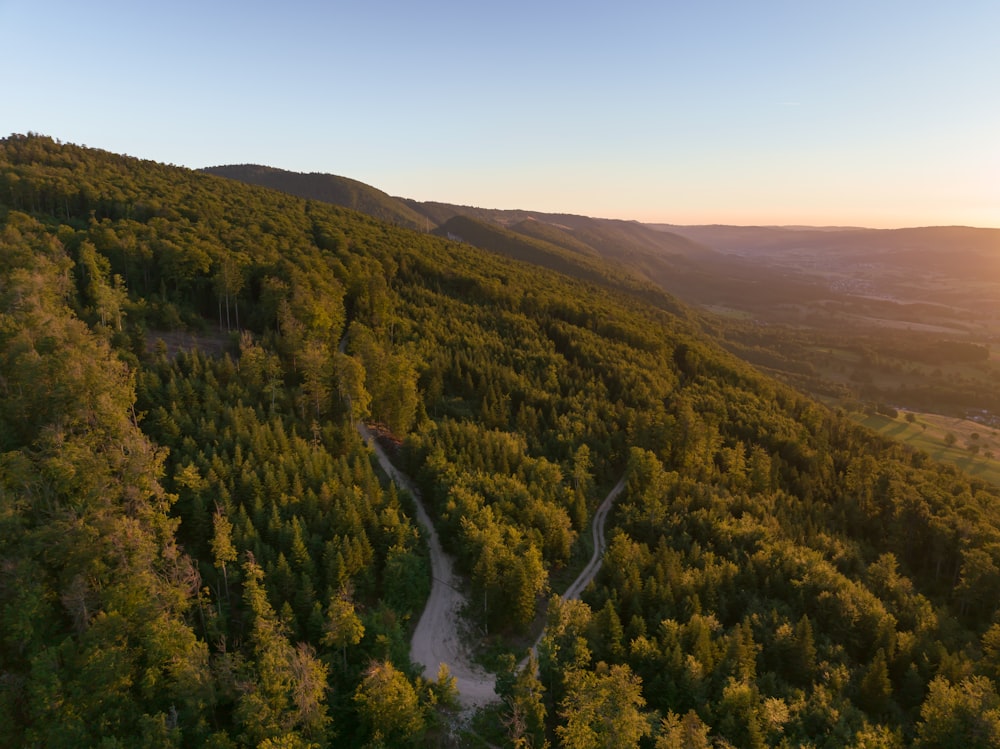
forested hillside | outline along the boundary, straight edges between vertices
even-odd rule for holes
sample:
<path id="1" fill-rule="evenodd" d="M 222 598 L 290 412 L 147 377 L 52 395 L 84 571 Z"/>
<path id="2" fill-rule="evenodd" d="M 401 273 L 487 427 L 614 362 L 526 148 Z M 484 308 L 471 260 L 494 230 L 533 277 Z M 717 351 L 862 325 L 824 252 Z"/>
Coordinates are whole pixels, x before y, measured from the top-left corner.
<path id="1" fill-rule="evenodd" d="M 1000 623 L 994 617 L 1000 586 L 1000 493 L 872 434 L 761 375 L 701 337 L 677 303 L 644 287 L 573 278 L 464 244 L 398 228 L 351 211 L 211 176 L 30 136 L 11 136 L 0 143 L 0 733 L 8 746 L 636 746 L 993 746 L 1000 742 Z M 462 731 L 452 725 L 453 688 L 447 674 L 418 674 L 410 661 L 408 640 L 430 585 L 426 552 L 409 497 L 382 480 L 354 427 L 358 420 L 378 423 L 400 466 L 416 480 L 443 540 L 468 580 L 470 631 L 489 633 L 500 701 Z M 604 567 L 579 602 L 549 596 L 587 553 L 585 532 L 599 501 L 624 473 L 628 484 L 611 516 Z M 495 652 L 525 637 L 540 610 L 548 621 L 535 668 Z"/>
<path id="2" fill-rule="evenodd" d="M 258 165 L 246 164 L 208 167 L 203 172 L 283 191 L 304 198 L 322 201 L 349 208 L 369 215 L 379 220 L 413 229 L 425 229 L 427 220 L 423 214 L 413 210 L 402 200 L 390 196 L 380 190 L 355 180 L 330 174 L 313 173 L 305 174 Z"/>
<path id="3" fill-rule="evenodd" d="M 230 165 L 205 168 L 201 171 L 275 189 L 297 196 L 353 209 L 385 222 L 462 240 L 482 248 L 588 280 L 663 288 L 691 304 L 716 303 L 745 293 L 747 279 L 770 279 L 770 274 L 737 258 L 725 258 L 711 249 L 663 227 L 642 224 L 638 222 L 524 210 L 503 210 L 391 197 L 376 188 L 346 178 L 328 174 L 304 174 L 255 165 Z"/>
<path id="4" fill-rule="evenodd" d="M 332 175 L 295 173 L 247 165 L 212 168 L 206 171 L 359 210 L 378 219 L 451 238 L 582 279 L 635 293 L 641 288 L 663 289 L 700 311 L 708 333 L 741 358 L 794 387 L 860 414 L 862 403 L 869 411 L 883 404 L 953 416 L 1000 411 L 993 393 L 998 376 L 985 362 L 969 369 L 963 361 L 944 356 L 929 362 L 923 352 L 942 343 L 976 343 L 987 347 L 998 337 L 995 313 L 1000 296 L 996 258 L 1000 248 L 1000 230 L 963 227 L 931 227 L 891 230 L 791 227 L 677 226 L 523 210 L 502 210 L 392 198 L 373 187 Z M 646 298 L 656 305 L 663 298 L 654 294 Z"/>

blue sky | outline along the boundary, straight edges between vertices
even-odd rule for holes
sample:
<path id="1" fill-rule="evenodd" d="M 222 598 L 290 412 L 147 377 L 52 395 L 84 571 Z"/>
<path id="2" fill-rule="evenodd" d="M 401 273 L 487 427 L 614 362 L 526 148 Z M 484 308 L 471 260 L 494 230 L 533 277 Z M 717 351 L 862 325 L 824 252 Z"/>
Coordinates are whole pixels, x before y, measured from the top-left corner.
<path id="1" fill-rule="evenodd" d="M 821 2 L 511 1 L 503 3 L 372 0 L 365 2 L 89 2 L 0 0 L 0 64 L 6 75 L 0 102 L 0 133 L 36 131 L 67 141 L 189 167 L 254 162 L 300 171 L 328 172 L 359 179 L 395 195 L 500 208 L 525 208 L 674 223 L 798 224 L 893 226 L 958 224 L 1000 226 L 1000 5 L 994 0 L 949 3 L 887 0 Z"/>

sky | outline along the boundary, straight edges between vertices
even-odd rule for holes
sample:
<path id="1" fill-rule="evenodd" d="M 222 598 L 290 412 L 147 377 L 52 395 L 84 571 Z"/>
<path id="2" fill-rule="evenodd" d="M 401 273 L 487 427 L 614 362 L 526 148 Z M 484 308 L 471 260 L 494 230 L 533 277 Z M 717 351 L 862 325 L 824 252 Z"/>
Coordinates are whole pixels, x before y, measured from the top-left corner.
<path id="1" fill-rule="evenodd" d="M 188 167 L 248 163 L 352 177 L 397 196 L 495 208 L 517 208 L 679 224 L 720 223 L 891 227 L 957 224 L 1000 228 L 1000 4 L 994 0 L 904 0 L 611 1 L 341 0 L 114 2 L 0 0 L 0 68 L 5 72 L 0 101 L 0 135 L 33 131 L 69 142 Z"/>

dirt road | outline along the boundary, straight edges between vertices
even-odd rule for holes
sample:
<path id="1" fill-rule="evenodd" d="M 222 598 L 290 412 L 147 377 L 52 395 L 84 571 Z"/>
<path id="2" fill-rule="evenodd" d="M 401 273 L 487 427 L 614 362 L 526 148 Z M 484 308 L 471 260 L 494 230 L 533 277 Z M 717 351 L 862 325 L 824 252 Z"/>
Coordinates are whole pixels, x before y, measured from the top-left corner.
<path id="1" fill-rule="evenodd" d="M 432 571 L 432 585 L 430 594 L 411 641 L 411 660 L 423 666 L 425 678 L 435 679 L 442 663 L 447 665 L 456 682 L 460 703 L 468 710 L 496 701 L 495 676 L 473 664 L 467 650 L 462 644 L 460 636 L 460 612 L 466 602 L 453 571 L 453 560 L 442 548 L 436 531 L 417 491 L 408 478 L 394 467 L 371 431 L 360 422 L 357 428 L 363 439 L 374 451 L 383 470 L 399 487 L 404 489 L 414 498 L 418 520 L 427 535 Z M 591 558 L 580 574 L 563 595 L 563 599 L 576 599 L 595 577 L 601 566 L 606 545 L 605 528 L 607 517 L 615 500 L 625 487 L 626 473 L 597 508 L 592 524 L 593 544 L 594 548 Z M 536 654 L 541 634 L 532 649 Z"/>
<path id="2" fill-rule="evenodd" d="M 467 708 L 479 707 L 496 700 L 495 677 L 472 663 L 468 652 L 462 645 L 459 632 L 460 612 L 466 600 L 458 588 L 459 582 L 454 576 L 452 559 L 442 548 L 436 531 L 422 503 L 421 497 L 407 477 L 394 467 L 367 427 L 359 423 L 358 429 L 366 443 L 373 449 L 384 471 L 395 483 L 413 496 L 417 510 L 417 519 L 427 534 L 432 570 L 432 585 L 430 594 L 411 641 L 411 660 L 423 666 L 425 678 L 436 679 L 441 663 L 446 664 L 455 680 L 461 704 Z"/>
<path id="3" fill-rule="evenodd" d="M 602 565 L 604 552 L 606 548 L 605 529 L 608 514 L 616 499 L 626 486 L 627 472 L 612 489 L 598 508 L 592 522 L 593 546 L 593 553 L 588 563 L 562 596 L 563 600 L 569 600 L 578 599 L 583 590 L 593 581 Z M 537 657 L 538 647 L 545 633 L 543 630 L 531 648 L 531 653 Z M 519 664 L 520 669 L 524 667 L 528 661 L 527 655 Z"/>
<path id="4" fill-rule="evenodd" d="M 602 564 L 604 552 L 606 548 L 605 530 L 606 520 L 614 501 L 623 490 L 626 484 L 627 474 L 625 474 L 608 494 L 596 511 L 592 525 L 593 543 L 594 549 L 591 558 L 575 581 L 570 585 L 562 596 L 564 600 L 577 599 L 585 588 L 593 581 Z"/>

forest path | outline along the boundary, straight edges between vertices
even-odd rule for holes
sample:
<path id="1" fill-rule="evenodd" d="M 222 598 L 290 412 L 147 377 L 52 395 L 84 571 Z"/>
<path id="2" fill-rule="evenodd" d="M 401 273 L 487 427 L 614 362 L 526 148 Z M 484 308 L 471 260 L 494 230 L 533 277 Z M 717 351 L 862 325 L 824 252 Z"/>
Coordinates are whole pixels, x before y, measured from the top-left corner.
<path id="1" fill-rule="evenodd" d="M 411 640 L 411 660 L 423 666 L 425 678 L 435 679 L 441 664 L 446 664 L 455 680 L 460 702 L 466 709 L 473 709 L 496 701 L 495 676 L 474 664 L 467 649 L 462 645 L 459 628 L 461 611 L 468 599 L 459 590 L 461 582 L 455 575 L 452 558 L 442 548 L 435 528 L 422 502 L 421 496 L 407 476 L 394 466 L 370 429 L 359 421 L 357 428 L 363 439 L 372 449 L 387 476 L 412 496 L 416 505 L 417 519 L 426 532 L 430 553 L 432 582 L 431 591 Z M 593 553 L 587 564 L 563 595 L 566 600 L 576 599 L 595 577 L 601 567 L 606 546 L 605 529 L 607 517 L 616 499 L 624 489 L 627 478 L 626 472 L 599 506 L 592 521 Z M 532 653 L 537 654 L 537 648 L 544 634 L 544 629 L 532 647 Z M 526 664 L 527 657 L 519 665 Z"/>
<path id="2" fill-rule="evenodd" d="M 608 515 L 615 500 L 624 489 L 628 474 L 625 473 L 602 502 L 595 514 L 592 525 L 593 544 L 594 548 L 591 558 L 574 582 L 570 585 L 562 596 L 564 600 L 578 599 L 583 590 L 593 581 L 602 565 L 604 552 L 606 548 L 605 527 Z"/>
<path id="3" fill-rule="evenodd" d="M 615 501 L 624 489 L 627 481 L 628 473 L 626 472 L 601 503 L 596 512 L 592 522 L 593 552 L 591 558 L 578 576 L 562 596 L 563 600 L 571 600 L 578 599 L 583 590 L 594 580 L 603 563 L 603 556 L 606 549 L 605 527 L 608 515 Z M 537 649 L 545 633 L 544 628 L 531 648 L 531 654 L 537 657 Z M 528 656 L 518 664 L 522 668 L 527 664 Z"/>
<path id="4" fill-rule="evenodd" d="M 483 706 L 496 700 L 495 676 L 473 664 L 469 652 L 462 646 L 459 629 L 460 613 L 467 600 L 459 590 L 460 582 L 454 575 L 452 558 L 442 548 L 434 526 L 424 507 L 419 493 L 408 478 L 394 467 L 371 431 L 363 424 L 359 423 L 357 428 L 365 441 L 374 451 L 384 472 L 400 487 L 406 490 L 414 498 L 418 521 L 426 532 L 430 552 L 432 583 L 430 594 L 411 641 L 411 660 L 423 666 L 425 678 L 435 679 L 442 663 L 447 665 L 456 682 L 460 702 L 466 709 Z"/>

